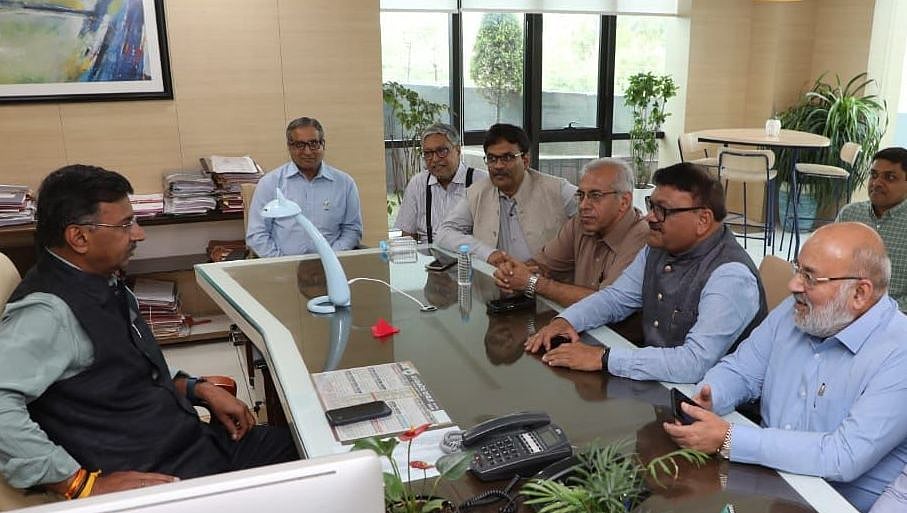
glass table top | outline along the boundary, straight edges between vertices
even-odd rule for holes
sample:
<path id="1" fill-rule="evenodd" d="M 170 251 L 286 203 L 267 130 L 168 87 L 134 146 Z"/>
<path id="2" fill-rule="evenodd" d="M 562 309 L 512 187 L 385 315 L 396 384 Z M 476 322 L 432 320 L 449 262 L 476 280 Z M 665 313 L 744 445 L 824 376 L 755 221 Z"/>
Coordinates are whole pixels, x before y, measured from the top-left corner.
<path id="1" fill-rule="evenodd" d="M 457 286 L 455 268 L 445 272 L 427 272 L 423 267 L 434 258 L 426 249 L 408 262 L 389 262 L 387 256 L 374 249 L 343 254 L 341 261 L 348 279 L 363 278 L 382 280 L 422 301 L 439 307 L 435 312 L 421 312 L 418 303 L 374 280 L 351 283 L 351 306 L 332 314 L 311 314 L 306 308 L 307 300 L 326 293 L 324 273 L 318 258 L 278 258 L 197 266 L 199 281 L 214 296 L 219 296 L 260 334 L 275 379 L 281 382 L 282 402 L 307 455 L 314 456 L 349 450 L 334 441 L 311 384 L 310 373 L 400 361 L 413 361 L 437 401 L 460 428 L 467 428 L 490 418 L 518 411 L 540 410 L 548 413 L 578 447 L 591 442 L 631 441 L 644 460 L 677 449 L 660 425 L 671 418 L 668 389 L 658 382 L 639 382 L 592 372 L 548 368 L 537 356 L 524 353 L 522 344 L 526 337 L 549 322 L 557 310 L 541 299 L 535 309 L 499 315 L 486 314 L 486 301 L 500 297 L 484 263 L 477 263 L 471 286 Z M 646 502 L 676 511 L 720 511 L 724 504 L 734 504 L 736 512 L 816 511 L 774 471 L 755 466 L 720 463 L 714 459 L 701 469 L 681 465 L 681 478 Z M 373 337 L 369 328 L 381 318 L 401 330 L 395 335 L 380 339 Z M 714 507 L 703 508 L 703 500 Z"/>

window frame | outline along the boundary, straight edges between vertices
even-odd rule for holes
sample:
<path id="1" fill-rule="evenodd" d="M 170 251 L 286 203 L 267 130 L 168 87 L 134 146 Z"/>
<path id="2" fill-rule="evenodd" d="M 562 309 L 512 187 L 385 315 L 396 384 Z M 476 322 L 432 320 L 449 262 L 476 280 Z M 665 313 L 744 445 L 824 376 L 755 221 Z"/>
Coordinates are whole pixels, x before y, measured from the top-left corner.
<path id="1" fill-rule="evenodd" d="M 542 101 L 543 13 L 524 13 L 524 53 L 525 57 L 523 83 L 523 127 L 530 139 L 531 167 L 539 168 L 539 144 L 555 142 L 599 142 L 599 156 L 612 156 L 613 141 L 630 139 L 629 132 L 613 132 L 617 15 L 601 15 L 598 65 L 596 127 L 547 129 L 542 129 Z M 463 89 L 464 79 L 462 16 L 460 12 L 449 13 L 448 31 L 450 52 L 450 83 L 449 106 L 451 123 L 461 131 L 462 146 L 482 146 L 484 139 L 485 130 L 463 131 L 464 121 Z M 402 147 L 408 142 L 399 140 L 385 140 L 385 149 Z M 658 131 L 655 136 L 660 139 L 665 137 L 664 131 Z"/>

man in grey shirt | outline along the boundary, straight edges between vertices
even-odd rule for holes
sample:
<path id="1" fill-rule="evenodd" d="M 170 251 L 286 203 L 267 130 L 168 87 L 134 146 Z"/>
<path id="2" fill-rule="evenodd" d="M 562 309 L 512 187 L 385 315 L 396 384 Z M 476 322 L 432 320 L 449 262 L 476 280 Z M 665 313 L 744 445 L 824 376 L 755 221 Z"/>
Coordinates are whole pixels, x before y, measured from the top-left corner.
<path id="1" fill-rule="evenodd" d="M 435 123 L 422 132 L 422 154 L 426 169 L 412 177 L 406 187 L 395 225 L 402 233 L 413 237 L 417 240 L 432 243 L 438 228 L 450 210 L 466 196 L 466 190 L 474 181 L 488 179 L 488 173 L 484 170 L 467 167 L 461 160 L 461 148 L 460 135 L 453 126 L 443 123 Z"/>
<path id="2" fill-rule="evenodd" d="M 483 146 L 490 179 L 473 185 L 467 192 L 466 198 L 460 201 L 439 228 L 437 242 L 443 248 L 454 251 L 465 244 L 475 256 L 495 266 L 503 262 L 508 254 L 520 261 L 528 260 L 549 240 L 554 237 L 566 220 L 577 213 L 575 194 L 577 188 L 562 178 L 551 176 L 529 168 L 530 158 L 528 136 L 521 128 L 507 124 L 494 124 L 487 131 Z"/>

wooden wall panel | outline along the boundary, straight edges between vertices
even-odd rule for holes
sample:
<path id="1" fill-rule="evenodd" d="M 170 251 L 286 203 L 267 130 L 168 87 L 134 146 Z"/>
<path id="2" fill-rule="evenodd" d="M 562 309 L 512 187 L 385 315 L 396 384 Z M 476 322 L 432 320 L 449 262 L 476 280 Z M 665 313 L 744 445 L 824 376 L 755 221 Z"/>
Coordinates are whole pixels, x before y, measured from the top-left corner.
<path id="1" fill-rule="evenodd" d="M 364 239 L 366 244 L 373 245 L 387 235 L 385 166 L 384 161 L 380 47 L 380 20 L 377 0 L 309 0 L 305 2 L 279 0 L 284 87 L 287 117 L 314 116 L 324 124 L 327 142 L 325 160 L 352 175 L 357 183 L 363 207 Z"/>
<path id="2" fill-rule="evenodd" d="M 61 105 L 63 135 L 68 163 L 92 164 L 118 171 L 128 176 L 135 190 L 139 192 L 161 191 L 161 175 L 166 170 L 172 171 L 180 168 L 178 131 L 176 111 L 173 102 L 166 101 L 142 102 L 73 103 Z"/>
<path id="3" fill-rule="evenodd" d="M 813 43 L 811 74 L 815 78 L 828 71 L 831 79 L 837 73 L 845 83 L 856 74 L 867 70 L 874 8 L 874 0 L 816 0 L 815 37 Z"/>
<path id="4" fill-rule="evenodd" d="M 48 172 L 62 166 L 67 162 L 62 129 L 59 106 L 52 104 L 46 105 L 13 105 L 0 108 L 0 183 L 16 183 L 25 184 L 35 189 Z"/>

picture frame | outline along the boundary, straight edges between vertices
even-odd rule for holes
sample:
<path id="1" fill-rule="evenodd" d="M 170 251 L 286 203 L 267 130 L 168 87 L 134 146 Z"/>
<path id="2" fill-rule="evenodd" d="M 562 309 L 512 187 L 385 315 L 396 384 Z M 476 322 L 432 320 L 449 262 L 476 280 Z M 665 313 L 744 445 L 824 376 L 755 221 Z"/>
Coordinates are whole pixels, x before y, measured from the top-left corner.
<path id="1" fill-rule="evenodd" d="M 0 104 L 32 102 L 69 102 L 164 99 L 173 99 L 163 0 L 123 0 L 119 2 L 100 0 L 82 0 L 78 2 L 54 0 L 0 0 L 0 31 L 11 35 L 0 40 Z"/>

